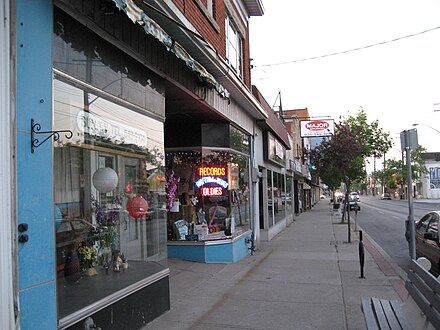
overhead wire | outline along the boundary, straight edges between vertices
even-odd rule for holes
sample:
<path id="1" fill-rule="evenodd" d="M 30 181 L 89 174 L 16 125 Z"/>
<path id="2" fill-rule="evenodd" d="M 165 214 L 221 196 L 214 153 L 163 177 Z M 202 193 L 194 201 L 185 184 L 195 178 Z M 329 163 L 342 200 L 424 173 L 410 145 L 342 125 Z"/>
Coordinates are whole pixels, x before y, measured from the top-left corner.
<path id="1" fill-rule="evenodd" d="M 291 60 L 282 62 L 267 64 L 257 65 L 253 65 L 253 68 L 258 67 L 267 67 L 276 66 L 294 63 L 306 61 L 319 59 L 327 57 L 339 55 L 357 51 L 364 50 L 369 48 L 378 46 L 398 41 L 404 39 L 414 37 L 426 33 L 439 29 L 440 29 L 440 26 L 432 28 L 426 30 L 411 34 L 400 37 L 385 41 L 379 42 L 372 44 L 360 47 L 350 49 L 342 51 L 316 56 L 299 59 L 295 60 Z"/>

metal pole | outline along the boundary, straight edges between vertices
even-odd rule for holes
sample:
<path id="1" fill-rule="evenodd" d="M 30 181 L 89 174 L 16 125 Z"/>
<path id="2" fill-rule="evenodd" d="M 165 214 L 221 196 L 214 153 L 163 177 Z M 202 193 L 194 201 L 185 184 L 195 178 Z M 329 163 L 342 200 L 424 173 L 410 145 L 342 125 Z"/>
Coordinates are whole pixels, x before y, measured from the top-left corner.
<path id="1" fill-rule="evenodd" d="M 359 252 L 360 270 L 360 278 L 365 278 L 364 273 L 364 257 L 365 255 L 363 242 L 362 231 L 361 229 L 359 232 Z"/>
<path id="2" fill-rule="evenodd" d="M 405 180 L 404 179 L 404 152 L 403 150 L 401 151 L 402 157 L 402 166 L 401 170 L 402 174 L 401 187 L 401 192 L 400 199 L 404 199 L 405 195 L 405 191 L 404 184 Z"/>
<path id="3" fill-rule="evenodd" d="M 407 175 L 408 194 L 408 198 L 409 218 L 408 216 L 409 224 L 410 237 L 409 248 L 409 254 L 412 260 L 416 258 L 415 229 L 414 217 L 413 210 L 413 201 L 412 180 L 411 157 L 411 148 L 409 147 L 410 143 L 409 138 L 409 131 L 405 131 L 406 151 Z"/>

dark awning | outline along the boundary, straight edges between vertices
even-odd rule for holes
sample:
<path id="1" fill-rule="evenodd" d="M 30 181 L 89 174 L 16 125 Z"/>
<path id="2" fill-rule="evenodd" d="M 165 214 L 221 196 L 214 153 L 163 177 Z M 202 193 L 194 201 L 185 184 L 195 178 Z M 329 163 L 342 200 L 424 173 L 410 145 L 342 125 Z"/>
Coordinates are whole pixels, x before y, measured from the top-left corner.
<path id="1" fill-rule="evenodd" d="M 159 24 L 152 19 L 140 8 L 131 0 L 113 0 L 117 8 L 125 13 L 133 23 L 141 25 L 146 33 L 152 36 L 161 42 L 165 46 L 167 50 L 175 54 L 176 57 L 185 62 L 188 68 L 199 76 L 199 78 L 215 88 L 219 95 L 225 98 L 229 98 L 229 92 L 197 61 L 177 42 L 171 38 Z"/>

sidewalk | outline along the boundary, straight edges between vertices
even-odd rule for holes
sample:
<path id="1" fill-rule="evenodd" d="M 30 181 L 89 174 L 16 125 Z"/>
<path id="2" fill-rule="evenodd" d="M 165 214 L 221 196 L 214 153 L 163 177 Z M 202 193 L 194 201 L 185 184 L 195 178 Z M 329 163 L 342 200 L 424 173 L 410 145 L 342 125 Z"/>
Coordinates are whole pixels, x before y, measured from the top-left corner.
<path id="1" fill-rule="evenodd" d="M 169 260 L 170 278 L 171 310 L 149 324 L 142 329 L 320 329 L 338 330 L 366 329 L 364 318 L 361 308 L 361 296 L 367 296 L 404 301 L 404 308 L 415 329 L 423 329 L 424 320 L 417 306 L 408 296 L 404 286 L 405 272 L 390 262 L 386 254 L 363 232 L 365 251 L 364 279 L 360 277 L 358 232 L 351 231 L 351 243 L 347 243 L 348 233 L 347 224 L 340 224 L 340 219 L 332 218 L 328 204 L 325 200 L 317 204 L 313 209 L 298 216 L 293 223 L 270 242 L 263 243 L 254 254 L 237 263 L 231 264 L 207 264 L 177 260 Z"/>

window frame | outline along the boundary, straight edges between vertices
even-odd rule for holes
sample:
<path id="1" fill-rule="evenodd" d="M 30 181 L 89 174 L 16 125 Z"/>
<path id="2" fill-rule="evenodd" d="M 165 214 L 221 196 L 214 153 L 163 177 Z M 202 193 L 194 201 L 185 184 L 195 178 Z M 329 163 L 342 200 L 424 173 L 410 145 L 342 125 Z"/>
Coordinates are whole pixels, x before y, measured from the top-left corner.
<path id="1" fill-rule="evenodd" d="M 242 79 L 243 77 L 243 39 L 238 28 L 236 26 L 233 19 L 226 15 L 225 22 L 225 30 L 226 52 L 226 60 L 230 66 L 238 76 Z M 234 47 L 235 55 L 231 54 L 230 47 Z M 230 35 L 233 33 L 233 36 Z"/>

